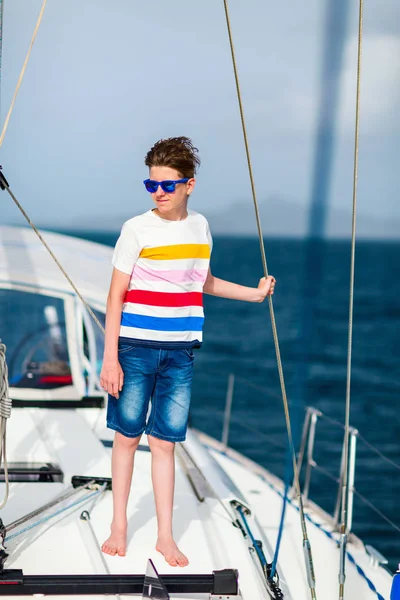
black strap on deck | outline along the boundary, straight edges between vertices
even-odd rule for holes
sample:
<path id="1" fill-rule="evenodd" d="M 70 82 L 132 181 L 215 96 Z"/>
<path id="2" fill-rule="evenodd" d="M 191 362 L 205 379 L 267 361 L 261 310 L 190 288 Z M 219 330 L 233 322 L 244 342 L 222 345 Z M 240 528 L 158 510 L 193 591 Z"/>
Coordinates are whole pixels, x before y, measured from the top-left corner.
<path id="1" fill-rule="evenodd" d="M 105 404 L 104 397 L 102 396 L 85 396 L 81 399 L 71 400 L 65 399 L 55 400 L 27 399 L 12 399 L 13 408 L 34 408 L 57 409 L 66 409 L 89 408 L 103 408 Z"/>
<path id="2" fill-rule="evenodd" d="M 12 570 L 3 570 L 0 576 L 0 596 L 41 595 L 97 595 L 142 594 L 145 579 L 145 575 L 23 575 L 22 570 Z M 238 571 L 234 569 L 226 569 L 207 574 L 158 575 L 170 594 L 204 594 L 238 596 Z"/>

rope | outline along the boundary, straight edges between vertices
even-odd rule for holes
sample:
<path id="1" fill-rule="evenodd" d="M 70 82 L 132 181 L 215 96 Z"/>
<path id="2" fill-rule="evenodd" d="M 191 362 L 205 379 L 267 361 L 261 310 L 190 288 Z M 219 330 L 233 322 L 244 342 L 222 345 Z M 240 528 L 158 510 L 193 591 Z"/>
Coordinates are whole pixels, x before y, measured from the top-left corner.
<path id="1" fill-rule="evenodd" d="M 384 461 L 396 469 L 400 471 L 400 465 L 384 454 L 376 447 L 368 441 L 365 437 L 361 435 L 358 430 L 356 434 L 358 440 L 359 440 L 368 448 L 378 456 Z M 320 411 L 319 418 L 324 419 L 330 423 L 344 430 L 344 425 L 339 421 L 328 416 Z"/>
<path id="2" fill-rule="evenodd" d="M 44 523 L 68 510 L 77 506 L 82 503 L 87 501 L 91 498 L 100 494 L 104 490 L 98 490 L 93 492 L 87 496 L 83 497 L 61 509 L 47 516 L 40 519 L 32 524 L 27 526 L 16 533 L 15 533 L 10 536 L 6 536 L 5 541 L 7 542 L 16 537 L 31 530 L 32 529 Z"/>
<path id="3" fill-rule="evenodd" d="M 346 555 L 350 562 L 353 563 L 357 571 L 363 578 L 366 582 L 368 586 L 376 595 L 379 600 L 386 600 L 377 590 L 374 584 L 367 576 L 363 570 L 358 564 L 350 552 L 346 551 Z M 330 531 L 324 528 L 321 524 L 316 521 L 307 513 L 306 519 L 312 524 L 320 530 L 329 538 L 334 541 L 337 546 L 339 546 L 339 542 Z M 283 499 L 283 493 L 270 481 L 266 477 L 261 474 L 258 474 L 261 480 L 262 480 L 276 493 Z M 289 498 L 288 501 L 295 510 L 299 511 L 299 507 Z M 236 460 L 235 459 L 231 457 L 232 460 Z"/>
<path id="4" fill-rule="evenodd" d="M 353 184 L 352 222 L 350 281 L 349 314 L 348 343 L 347 368 L 346 393 L 345 424 L 344 443 L 344 461 L 342 495 L 341 528 L 341 534 L 342 538 L 341 543 L 345 552 L 347 541 L 347 510 L 349 447 L 350 411 L 351 400 L 350 396 L 351 378 L 352 352 L 353 315 L 354 297 L 355 263 L 356 210 L 357 198 L 358 164 L 359 142 L 360 98 L 361 67 L 362 49 L 363 13 L 363 0 L 359 0 L 358 46 L 357 71 L 356 107 L 355 126 L 354 159 Z M 339 600 L 343 600 L 344 596 L 345 570 L 343 561 L 339 574 Z"/>
<path id="5" fill-rule="evenodd" d="M 396 531 L 400 534 L 400 527 L 397 525 L 388 517 L 381 511 L 370 501 L 356 489 L 354 489 L 354 494 L 367 506 L 377 514 L 385 521 Z"/>
<path id="6" fill-rule="evenodd" d="M 1 189 L 6 189 L 18 208 L 47 250 L 71 286 L 78 297 L 84 305 L 95 322 L 104 334 L 105 330 L 93 311 L 84 299 L 77 288 L 47 244 L 44 239 L 10 189 L 8 183 L 2 174 L 0 176 Z M 39 29 L 43 16 L 47 0 L 43 0 L 42 6 L 33 34 L 29 49 L 24 62 L 16 87 L 12 101 L 6 118 L 0 138 L 0 147 L 1 147 L 15 103 L 27 66 L 30 57 L 31 51 Z"/>
<path id="7" fill-rule="evenodd" d="M 44 0 L 33 34 L 29 49 L 27 54 L 19 77 L 9 110 L 6 118 L 4 124 L 2 132 L 0 138 L 0 146 L 1 148 L 4 138 L 9 122 L 16 100 L 26 69 L 33 45 L 38 31 L 41 23 L 47 0 Z"/>
<path id="8" fill-rule="evenodd" d="M 357 434 L 357 438 L 366 445 L 367 449 L 368 448 L 375 453 L 383 460 L 390 465 L 396 469 L 400 471 L 400 465 L 393 461 L 393 460 L 386 456 L 377 448 L 370 443 L 358 432 Z"/>
<path id="9" fill-rule="evenodd" d="M 270 598 L 274 600 L 283 600 L 284 596 L 282 591 L 279 586 L 279 578 L 274 579 L 274 575 L 270 569 L 270 565 L 268 564 L 263 552 L 260 547 L 259 544 L 253 535 L 250 527 L 247 521 L 245 513 L 240 505 L 235 508 L 239 513 L 244 524 L 248 536 L 249 536 L 253 549 L 255 550 L 261 565 L 265 578 L 265 582 Z"/>
<path id="10" fill-rule="evenodd" d="M 86 482 L 80 486 L 72 489 L 46 504 L 7 525 L 6 528 L 7 532 L 12 530 L 49 509 L 58 504 L 77 494 L 84 489 L 87 488 L 95 483 L 95 478 L 93 480 Z"/>
<path id="11" fill-rule="evenodd" d="M 255 549 L 264 571 L 266 574 L 267 566 L 267 562 L 264 555 L 259 546 L 253 535 L 241 506 L 237 506 L 237 510 L 241 516 L 245 526 L 247 533 L 249 536 L 251 541 L 254 548 Z"/>
<path id="12" fill-rule="evenodd" d="M 71 286 L 78 297 L 84 305 L 95 322 L 104 334 L 105 330 L 93 311 L 84 299 L 75 285 L 47 244 L 44 239 L 10 189 L 8 183 L 2 174 L 0 176 L 0 187 L 6 189 L 20 211 L 49 253 Z M 29 49 L 24 62 L 16 87 L 12 101 L 6 118 L 0 138 L 0 147 L 1 147 L 15 103 L 27 66 L 33 45 L 35 40 L 42 20 L 47 0 L 43 0 L 42 6 L 33 34 Z"/>
<path id="13" fill-rule="evenodd" d="M 377 590 L 374 584 L 367 576 L 361 567 L 356 562 L 353 556 L 347 551 L 346 554 L 349 560 L 353 563 L 356 568 L 358 573 L 364 578 L 370 588 L 377 596 L 378 600 L 386 600 Z M 308 514 L 306 514 L 306 520 L 319 529 L 328 537 L 335 542 L 336 545 L 339 545 L 338 541 L 332 533 L 315 520 Z M 279 497 L 283 498 L 283 494 L 276 485 L 273 484 L 266 476 L 259 472 L 255 474 L 274 491 Z M 293 500 L 289 496 L 288 502 L 295 510 L 299 512 L 299 506 L 295 504 Z M 229 455 L 230 460 L 240 465 L 244 464 L 235 457 L 236 456 Z M 213 447 L 213 450 L 219 454 L 226 455 L 225 451 Z"/>
<path id="14" fill-rule="evenodd" d="M 67 280 L 78 297 L 102 332 L 104 335 L 105 331 L 104 328 L 99 320 L 89 305 L 85 300 L 57 258 L 48 245 L 39 231 L 33 223 L 26 212 L 16 198 L 12 191 L 11 191 L 7 182 L 2 174 L 0 174 L 2 184 L 13 200 L 18 208 L 21 212 L 44 246 Z"/>
<path id="15" fill-rule="evenodd" d="M 284 409 L 288 439 L 293 463 L 294 481 L 300 512 L 301 525 L 303 536 L 303 545 L 305 549 L 306 563 L 307 572 L 309 576 L 308 579 L 312 599 L 316 600 L 315 583 L 315 577 L 313 565 L 311 549 L 309 545 L 305 516 L 302 501 L 301 492 L 292 432 L 289 410 L 282 365 L 277 331 L 273 306 L 272 298 L 268 297 L 271 322 L 276 355 Z M 265 277 L 268 277 L 268 271 L 256 193 L 246 128 L 237 67 L 229 15 L 228 0 L 224 0 L 225 15 L 230 45 L 231 55 L 235 79 L 237 95 L 247 160 L 254 207 L 257 225 L 261 255 Z"/>
<path id="16" fill-rule="evenodd" d="M 8 378 L 8 371 L 5 354 L 6 352 L 6 346 L 0 341 L 0 417 L 7 419 L 11 414 L 12 401 L 9 397 Z"/>
<path id="17" fill-rule="evenodd" d="M 108 575 L 110 575 L 110 571 L 106 560 L 102 551 L 97 537 L 91 522 L 91 514 L 93 509 L 95 505 L 99 500 L 100 496 L 98 496 L 94 501 L 89 509 L 82 512 L 79 518 L 84 521 L 88 524 L 91 535 L 96 547 L 96 549 L 99 554 L 102 563 L 105 570 Z M 107 489 L 107 483 L 104 483 L 99 491 L 102 495 Z"/>
<path id="18" fill-rule="evenodd" d="M 8 378 L 8 370 L 5 355 L 6 347 L 0 340 L 0 467 L 3 460 L 4 465 L 4 472 L 6 488 L 4 497 L 0 505 L 0 510 L 3 509 L 7 502 L 9 495 L 9 482 L 8 467 L 6 451 L 6 436 L 7 420 L 11 414 L 12 401 L 9 397 Z"/>
<path id="19" fill-rule="evenodd" d="M 288 498 L 290 487 L 291 474 L 290 463 L 290 453 L 286 459 L 286 471 L 285 476 L 283 502 L 279 527 L 275 551 L 272 563 L 270 577 L 272 578 L 275 576 L 279 554 L 283 532 Z"/>

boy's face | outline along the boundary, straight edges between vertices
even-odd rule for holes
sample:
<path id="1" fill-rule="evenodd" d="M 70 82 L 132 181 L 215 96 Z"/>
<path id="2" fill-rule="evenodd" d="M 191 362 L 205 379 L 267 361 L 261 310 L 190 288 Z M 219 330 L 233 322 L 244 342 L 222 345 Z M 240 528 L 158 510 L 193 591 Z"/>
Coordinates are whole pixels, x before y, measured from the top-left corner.
<path id="1" fill-rule="evenodd" d="M 187 202 L 188 198 L 194 187 L 195 183 L 195 178 L 191 178 L 185 183 L 176 184 L 174 192 L 166 193 L 159 185 L 156 192 L 151 193 L 152 198 L 156 205 L 158 212 L 162 215 L 172 215 L 178 209 L 186 209 Z M 176 170 L 169 167 L 161 166 L 154 166 L 150 168 L 149 175 L 149 179 L 159 182 L 168 180 L 169 181 L 175 181 L 184 178 Z"/>

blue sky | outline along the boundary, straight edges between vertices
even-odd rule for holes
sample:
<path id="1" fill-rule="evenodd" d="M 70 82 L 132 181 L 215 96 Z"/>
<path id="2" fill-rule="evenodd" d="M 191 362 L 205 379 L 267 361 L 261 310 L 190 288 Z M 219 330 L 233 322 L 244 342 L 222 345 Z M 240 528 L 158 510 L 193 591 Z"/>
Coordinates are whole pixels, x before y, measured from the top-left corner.
<path id="1" fill-rule="evenodd" d="M 250 191 L 222 0 L 170 0 L 135 0 L 49 0 L 1 152 L 1 163 L 16 195 L 37 225 L 55 227 L 118 229 L 122 221 L 151 207 L 141 181 L 148 175 L 142 159 L 149 148 L 158 138 L 189 134 L 199 148 L 202 162 L 192 207 L 210 217 L 217 212 L 221 229 L 230 234 L 231 224 L 252 219 Z M 229 4 L 258 196 L 267 216 L 277 203 L 288 208 L 280 212 L 283 230 L 294 233 L 289 214 L 306 213 L 310 200 L 318 118 L 327 0 L 275 3 L 260 0 L 230 0 Z M 374 236 L 374 222 L 400 223 L 398 149 L 400 138 L 400 9 L 399 0 L 370 0 L 365 6 L 358 213 L 366 219 L 367 234 Z M 338 115 L 329 199 L 331 216 L 346 215 L 351 210 L 358 0 L 351 0 L 338 85 Z M 1 116 L 4 120 L 42 2 L 38 0 L 5 0 L 1 97 Z M 9 199 L 2 196 L 1 224 L 23 222 Z M 229 216 L 224 227 L 223 212 Z"/>

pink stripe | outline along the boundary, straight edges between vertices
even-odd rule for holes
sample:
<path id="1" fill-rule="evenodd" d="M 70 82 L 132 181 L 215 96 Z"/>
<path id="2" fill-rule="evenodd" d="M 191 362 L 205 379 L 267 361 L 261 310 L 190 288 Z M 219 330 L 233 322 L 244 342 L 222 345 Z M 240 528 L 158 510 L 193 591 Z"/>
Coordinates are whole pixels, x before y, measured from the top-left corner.
<path id="1" fill-rule="evenodd" d="M 208 270 L 206 269 L 169 270 L 162 270 L 144 269 L 136 264 L 133 269 L 132 278 L 137 280 L 148 281 L 165 281 L 173 283 L 204 282 L 205 282 L 207 276 Z"/>

